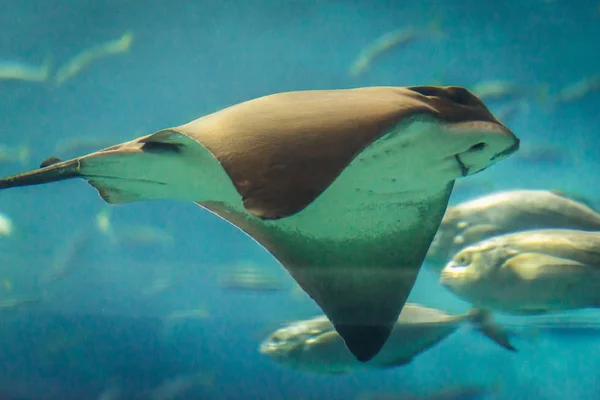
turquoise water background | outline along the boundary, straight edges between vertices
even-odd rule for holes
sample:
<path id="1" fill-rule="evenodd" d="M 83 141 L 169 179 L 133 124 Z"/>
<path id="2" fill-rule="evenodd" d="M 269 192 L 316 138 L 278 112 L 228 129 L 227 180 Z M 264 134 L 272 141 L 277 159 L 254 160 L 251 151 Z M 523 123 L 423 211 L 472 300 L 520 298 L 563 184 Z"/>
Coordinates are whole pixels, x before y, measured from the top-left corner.
<path id="1" fill-rule="evenodd" d="M 565 158 L 509 159 L 457 185 L 450 204 L 495 191 L 520 188 L 555 189 L 573 192 L 599 204 L 600 93 L 549 109 L 539 102 L 540 87 L 554 93 L 573 82 L 600 73 L 600 14 L 597 1 L 534 0 L 366 1 L 189 1 L 78 1 L 4 0 L 0 6 L 0 64 L 14 62 L 41 64 L 49 57 L 58 66 L 83 49 L 133 31 L 134 41 L 128 53 L 102 59 L 60 86 L 12 80 L 0 80 L 0 145 L 14 149 L 27 144 L 31 156 L 23 163 L 7 162 L 0 165 L 0 176 L 35 168 L 56 151 L 56 144 L 68 139 L 97 138 L 111 145 L 181 124 L 224 107 L 270 93 L 293 90 L 438 84 L 471 87 L 481 81 L 506 80 L 525 88 L 527 108 L 504 121 L 526 146 L 551 146 Z M 118 385 L 124 399 L 146 399 L 150 390 L 176 375 L 201 374 L 200 383 L 175 399 L 277 399 L 355 399 L 360 392 L 424 394 L 450 385 L 501 384 L 501 391 L 488 394 L 485 399 L 600 399 L 600 386 L 595 372 L 600 368 L 600 335 L 546 335 L 516 337 L 519 354 L 507 353 L 466 327 L 405 366 L 393 369 L 324 376 L 300 372 L 276 364 L 258 353 L 258 344 L 279 324 L 320 314 L 320 310 L 305 294 L 295 291 L 293 280 L 266 251 L 228 224 L 192 204 L 159 201 L 110 206 L 114 226 L 151 226 L 168 235 L 158 243 L 118 246 L 94 230 L 95 218 L 108 207 L 84 181 L 72 181 L 0 192 L 0 211 L 14 222 L 14 234 L 0 240 L 0 282 L 0 300 L 16 296 L 43 296 L 43 301 L 24 308 L 0 311 L 0 399 L 98 399 L 107 388 Z M 444 37 L 418 41 L 384 54 L 360 77 L 350 77 L 347 70 L 360 51 L 376 38 L 394 29 L 426 26 L 437 21 Z M 227 291 L 218 283 L 227 266 L 250 261 L 276 277 L 287 289 L 276 292 Z M 409 300 L 457 314 L 469 307 L 439 286 L 432 271 L 423 269 Z M 165 327 L 165 317 L 176 311 L 202 309 L 206 315 Z M 48 283 L 44 278 L 63 256 L 66 273 Z M 489 104 L 497 112 L 503 104 Z"/>

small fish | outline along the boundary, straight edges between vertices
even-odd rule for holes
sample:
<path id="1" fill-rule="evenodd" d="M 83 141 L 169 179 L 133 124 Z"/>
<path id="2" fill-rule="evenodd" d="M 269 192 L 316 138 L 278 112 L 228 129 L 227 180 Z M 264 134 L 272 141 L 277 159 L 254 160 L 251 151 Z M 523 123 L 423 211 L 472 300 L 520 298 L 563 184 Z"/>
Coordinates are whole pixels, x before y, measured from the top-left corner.
<path id="1" fill-rule="evenodd" d="M 108 147 L 115 142 L 105 137 L 96 137 L 82 136 L 80 137 L 68 138 L 59 142 L 55 145 L 54 152 L 58 157 L 63 158 L 66 156 L 70 156 L 74 153 L 91 152 Z"/>
<path id="2" fill-rule="evenodd" d="M 600 308 L 600 232 L 589 232 L 565 229 L 543 229 L 526 231 L 496 236 L 474 244 L 458 252 L 442 271 L 440 277 L 440 283 L 453 293 L 474 306 L 515 315 L 534 315 L 553 312 L 589 308 Z"/>
<path id="3" fill-rule="evenodd" d="M 501 106 L 494 110 L 494 115 L 500 120 L 504 121 L 508 121 L 512 120 L 515 115 L 520 114 L 527 114 L 530 110 L 530 106 L 527 100 L 523 99 L 510 102 Z"/>
<path id="4" fill-rule="evenodd" d="M 563 87 L 554 95 L 549 94 L 550 89 L 548 84 L 543 84 L 538 92 L 538 102 L 547 109 L 552 110 L 561 104 L 577 102 L 592 94 L 600 91 L 600 73 L 579 80 Z"/>
<path id="5" fill-rule="evenodd" d="M 153 296 L 165 292 L 173 287 L 173 283 L 171 278 L 165 277 L 161 277 L 154 280 L 150 286 L 147 286 L 142 289 L 142 294 L 146 296 Z"/>
<path id="6" fill-rule="evenodd" d="M 0 237 L 8 237 L 12 235 L 14 229 L 12 220 L 6 215 L 2 213 L 0 213 Z"/>
<path id="7" fill-rule="evenodd" d="M 96 215 L 95 222 L 95 226 L 98 232 L 106 236 L 112 245 L 132 247 L 145 246 L 150 246 L 167 248 L 173 246 L 175 242 L 173 235 L 162 228 L 150 225 L 140 224 L 132 224 L 122 223 L 114 224 L 111 215 L 111 209 L 105 208 Z"/>
<path id="8" fill-rule="evenodd" d="M 201 319 L 206 319 L 210 317 L 210 311 L 207 305 L 202 305 L 195 309 L 185 310 L 181 310 L 175 311 L 169 314 L 165 318 L 165 320 L 170 321 L 178 320 Z"/>
<path id="9" fill-rule="evenodd" d="M 184 329 L 189 329 L 189 325 L 190 323 L 194 325 L 210 318 L 211 314 L 209 307 L 203 304 L 194 309 L 189 309 L 173 311 L 162 318 L 162 322 L 160 334 L 163 341 L 167 342 L 171 342 L 176 335 Z"/>
<path id="10" fill-rule="evenodd" d="M 95 221 L 95 225 L 99 232 L 110 237 L 110 238 L 114 238 L 114 233 L 112 229 L 111 212 L 113 211 L 109 208 L 105 208 L 99 212 L 96 216 Z"/>
<path id="11" fill-rule="evenodd" d="M 52 60 L 49 56 L 42 65 L 34 65 L 22 62 L 5 60 L 6 61 L 0 61 L 0 80 L 16 80 L 30 82 L 46 82 L 50 76 L 52 65 Z"/>
<path id="12" fill-rule="evenodd" d="M 538 165 L 543 164 L 553 165 L 565 163 L 574 163 L 577 159 L 576 154 L 580 153 L 580 149 L 570 147 L 566 147 L 559 144 L 551 143 L 545 143 L 541 141 L 532 141 L 524 144 L 517 155 L 515 155 L 514 160 L 524 163 L 529 163 Z"/>
<path id="13" fill-rule="evenodd" d="M 123 225 L 114 230 L 115 239 L 118 244 L 122 246 L 142 246 L 167 247 L 173 246 L 175 244 L 175 240 L 172 234 L 159 227 L 148 225 Z"/>
<path id="14" fill-rule="evenodd" d="M 23 306 L 32 304 L 40 302 L 42 300 L 38 297 L 23 297 L 19 298 L 0 299 L 0 310 L 7 310 L 12 309 L 19 308 Z"/>
<path id="15" fill-rule="evenodd" d="M 537 338 L 542 334 L 558 335 L 564 337 L 591 337 L 596 338 L 600 337 L 600 316 L 596 313 L 590 314 L 589 310 L 578 312 L 572 311 L 538 315 L 524 318 L 518 317 L 503 321 L 502 327 L 510 333 L 519 337 L 524 337 Z"/>
<path id="16" fill-rule="evenodd" d="M 115 55 L 127 52 L 130 48 L 133 42 L 133 34 L 130 32 L 125 32 L 120 38 L 98 45 L 92 47 L 79 53 L 58 69 L 54 78 L 56 85 L 60 85 L 72 78 L 94 62 L 111 55 Z"/>
<path id="17" fill-rule="evenodd" d="M 523 96 L 524 92 L 523 88 L 512 82 L 501 80 L 491 80 L 489 81 L 483 81 L 476 84 L 472 87 L 472 92 L 484 101 L 495 101 L 511 99 Z"/>
<path id="18" fill-rule="evenodd" d="M 576 82 L 563 88 L 559 92 L 554 98 L 554 100 L 563 103 L 574 102 L 582 99 L 587 96 L 600 90 L 600 74 L 596 74 Z"/>
<path id="19" fill-rule="evenodd" d="M 15 147 L 11 147 L 5 146 L 0 145 L 0 164 L 15 163 L 19 163 L 22 165 L 26 165 L 29 159 L 30 153 L 30 149 L 29 145 L 23 145 Z"/>
<path id="20" fill-rule="evenodd" d="M 285 285 L 280 281 L 275 278 L 259 267 L 251 264 L 244 264 L 237 266 L 228 274 L 219 280 L 219 284 L 223 289 L 232 290 L 269 292 L 274 291 L 279 291 L 285 289 Z"/>
<path id="21" fill-rule="evenodd" d="M 82 228 L 66 235 L 64 245 L 56 249 L 51 261 L 50 267 L 40 278 L 40 284 L 47 284 L 66 277 L 81 266 L 80 259 L 81 253 L 89 246 L 94 237 L 94 230 L 87 228 Z"/>
<path id="22" fill-rule="evenodd" d="M 385 34 L 377 39 L 360 53 L 357 59 L 354 61 L 349 70 L 350 77 L 357 77 L 364 73 L 378 57 L 394 48 L 407 45 L 421 38 L 429 36 L 432 37 L 439 37 L 442 36 L 438 21 L 433 21 L 427 29 L 407 28 L 393 31 Z"/>

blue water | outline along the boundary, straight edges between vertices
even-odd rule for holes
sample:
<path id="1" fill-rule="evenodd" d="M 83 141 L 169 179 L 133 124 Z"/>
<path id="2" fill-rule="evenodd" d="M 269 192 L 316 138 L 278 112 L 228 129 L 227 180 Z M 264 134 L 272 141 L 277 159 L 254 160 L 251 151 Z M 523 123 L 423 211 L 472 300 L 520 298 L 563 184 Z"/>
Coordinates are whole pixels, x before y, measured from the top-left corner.
<path id="1" fill-rule="evenodd" d="M 599 337 L 542 336 L 532 340 L 516 338 L 519 354 L 505 352 L 468 329 L 462 329 L 403 368 L 322 376 L 295 371 L 276 364 L 257 352 L 259 342 L 282 323 L 317 315 L 320 311 L 305 294 L 292 295 L 293 281 L 266 251 L 228 224 L 192 204 L 160 201 L 113 206 L 111 219 L 122 224 L 144 224 L 160 228 L 175 238 L 174 245 L 156 248 L 142 245 L 116 247 L 99 234 L 90 234 L 69 259 L 69 273 L 48 284 L 39 278 L 50 270 L 56 254 L 93 226 L 96 215 L 107 206 L 85 182 L 76 180 L 0 192 L 0 212 L 12 219 L 16 232 L 0 241 L 0 280 L 9 280 L 11 288 L 0 288 L 0 299 L 18 295 L 44 295 L 40 304 L 0 312 L 0 398 L 47 399 L 97 399 L 110 385 L 118 385 L 124 399 L 149 399 L 152 388 L 175 376 L 200 372 L 205 379 L 178 399 L 354 399 L 359 392 L 372 391 L 424 394 L 451 385 L 501 382 L 502 390 L 484 397 L 491 399 L 600 399 L 596 372 L 600 366 Z M 68 138 L 99 137 L 113 144 L 181 124 L 224 107 L 270 93 L 293 90 L 436 84 L 471 86 L 482 80 L 503 79 L 528 87 L 547 84 L 553 92 L 574 81 L 600 73 L 600 17 L 597 1 L 536 0 L 504 1 L 264 1 L 84 1 L 4 0 L 0 9 L 0 61 L 42 64 L 49 54 L 58 66 L 81 50 L 121 36 L 127 29 L 135 33 L 130 53 L 99 60 L 60 87 L 19 81 L 0 81 L 0 145 L 14 148 L 28 143 L 31 154 L 24 166 L 11 161 L 0 165 L 1 176 L 34 168 L 54 153 L 55 144 Z M 576 158 L 576 163 L 524 162 L 511 158 L 479 174 L 453 193 L 451 204 L 496 190 L 525 188 L 569 190 L 598 203 L 600 92 L 548 112 L 531 97 L 529 113 L 519 113 L 505 123 L 525 142 L 553 143 Z M 425 26 L 437 18 L 445 35 L 442 40 L 422 40 L 382 55 L 363 76 L 351 79 L 346 72 L 359 51 L 385 32 L 410 26 Z M 275 293 L 225 291 L 217 283 L 224 266 L 241 260 L 253 260 L 291 288 Z M 456 313 L 469 307 L 439 286 L 432 272 L 423 269 L 409 300 Z M 171 312 L 206 306 L 208 317 L 181 323 L 166 335 L 162 318 Z M 172 283 L 164 292 L 143 296 L 143 289 L 162 277 Z"/>

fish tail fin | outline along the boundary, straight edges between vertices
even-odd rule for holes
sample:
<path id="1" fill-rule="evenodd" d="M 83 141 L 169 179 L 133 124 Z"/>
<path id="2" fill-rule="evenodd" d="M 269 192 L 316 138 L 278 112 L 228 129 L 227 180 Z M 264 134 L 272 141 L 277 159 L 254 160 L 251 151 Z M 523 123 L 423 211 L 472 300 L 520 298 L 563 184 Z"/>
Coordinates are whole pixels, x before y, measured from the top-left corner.
<path id="1" fill-rule="evenodd" d="M 477 328 L 477 329 L 491 340 L 509 351 L 516 352 L 517 350 L 509 341 L 507 332 L 493 320 L 491 312 L 489 310 L 485 310 L 474 308 L 468 314 L 469 319 Z"/>

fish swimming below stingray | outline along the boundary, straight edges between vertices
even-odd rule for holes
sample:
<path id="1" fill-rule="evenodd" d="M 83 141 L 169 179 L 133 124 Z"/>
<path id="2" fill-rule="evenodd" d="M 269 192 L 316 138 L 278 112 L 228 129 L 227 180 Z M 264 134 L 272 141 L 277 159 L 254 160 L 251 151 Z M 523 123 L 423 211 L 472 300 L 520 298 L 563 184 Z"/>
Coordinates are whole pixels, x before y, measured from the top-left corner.
<path id="1" fill-rule="evenodd" d="M 358 361 L 367 361 L 378 353 L 388 338 L 412 288 L 428 248 L 444 214 L 455 179 L 474 174 L 507 157 L 519 148 L 519 139 L 490 113 L 486 106 L 473 94 L 461 87 L 414 86 L 410 87 L 371 87 L 335 90 L 315 90 L 278 93 L 240 103 L 176 127 L 170 128 L 67 161 L 50 159 L 39 169 L 0 179 L 0 189 L 47 183 L 74 178 L 83 178 L 96 189 L 106 202 L 114 204 L 156 199 L 191 201 L 239 228 L 270 252 L 323 311 Z"/>
<path id="2" fill-rule="evenodd" d="M 262 342 L 259 348 L 260 353 L 268 357 L 276 363 L 300 370 L 322 374 L 334 374 L 349 373 L 361 369 L 383 369 L 407 365 L 420 354 L 435 346 L 457 330 L 464 323 L 469 322 L 490 339 L 507 350 L 516 351 L 502 328 L 494 323 L 489 313 L 481 310 L 474 309 L 462 315 L 449 315 L 442 311 L 407 302 L 404 307 L 390 336 L 381 351 L 369 361 L 362 363 L 357 361 L 346 348 L 343 341 L 334 329 L 330 321 L 324 316 L 289 323 L 273 332 Z"/>

